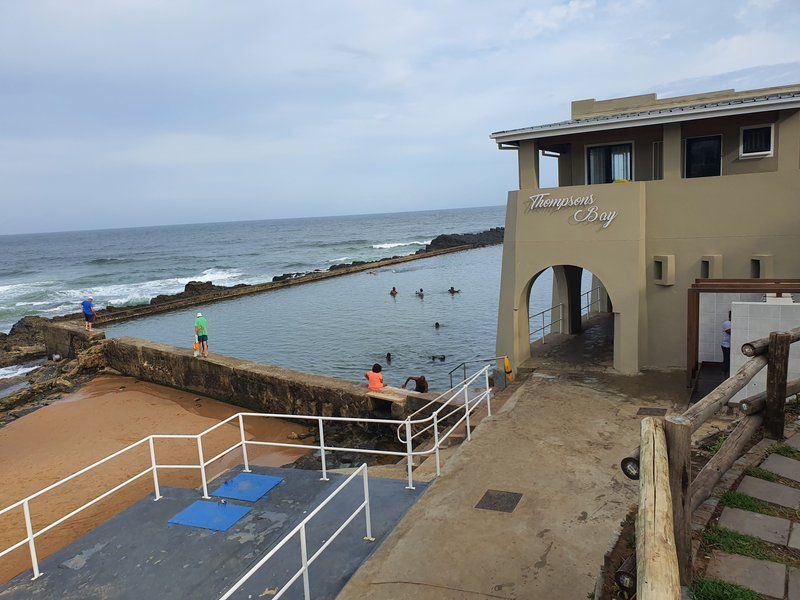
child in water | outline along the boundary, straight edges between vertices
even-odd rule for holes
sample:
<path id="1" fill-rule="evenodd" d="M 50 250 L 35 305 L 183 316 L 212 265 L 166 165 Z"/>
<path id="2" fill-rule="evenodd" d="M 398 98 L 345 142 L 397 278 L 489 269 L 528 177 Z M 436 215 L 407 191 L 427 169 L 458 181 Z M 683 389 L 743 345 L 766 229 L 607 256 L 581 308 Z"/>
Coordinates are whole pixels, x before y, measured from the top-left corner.
<path id="1" fill-rule="evenodd" d="M 368 389 L 376 391 L 381 390 L 385 385 L 383 382 L 383 376 L 381 375 L 382 367 L 379 363 L 375 363 L 372 368 L 372 370 L 365 373 L 365 377 L 368 381 Z"/>

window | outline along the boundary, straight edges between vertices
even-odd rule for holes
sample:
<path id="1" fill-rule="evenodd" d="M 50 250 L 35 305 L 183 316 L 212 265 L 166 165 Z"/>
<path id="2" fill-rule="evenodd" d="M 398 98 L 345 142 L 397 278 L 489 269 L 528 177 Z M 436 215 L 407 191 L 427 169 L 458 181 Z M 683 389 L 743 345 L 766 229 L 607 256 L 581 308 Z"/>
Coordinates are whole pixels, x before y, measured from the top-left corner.
<path id="1" fill-rule="evenodd" d="M 740 132 L 740 158 L 759 158 L 773 156 L 773 125 L 760 125 L 758 126 L 741 127 Z"/>
<path id="2" fill-rule="evenodd" d="M 721 135 L 690 138 L 685 139 L 685 161 L 684 172 L 686 178 L 717 176 L 721 175 L 722 137 Z"/>
<path id="3" fill-rule="evenodd" d="M 612 183 L 616 181 L 632 181 L 632 143 L 621 144 L 587 147 L 586 151 L 587 173 L 587 184 L 593 184 Z"/>
<path id="4" fill-rule="evenodd" d="M 663 141 L 653 142 L 653 173 L 652 180 L 663 180 Z"/>
<path id="5" fill-rule="evenodd" d="M 674 285 L 675 281 L 675 260 L 674 255 L 657 255 L 653 257 L 653 275 L 654 281 L 657 285 L 668 286 Z"/>

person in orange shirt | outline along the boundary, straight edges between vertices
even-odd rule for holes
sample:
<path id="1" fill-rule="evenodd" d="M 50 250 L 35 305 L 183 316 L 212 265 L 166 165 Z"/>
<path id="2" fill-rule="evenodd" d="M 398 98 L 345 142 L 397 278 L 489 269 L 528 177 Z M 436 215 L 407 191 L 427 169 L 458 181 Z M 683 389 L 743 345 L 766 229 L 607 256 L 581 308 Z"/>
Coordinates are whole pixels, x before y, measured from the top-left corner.
<path id="1" fill-rule="evenodd" d="M 382 389 L 385 385 L 383 382 L 383 377 L 381 373 L 382 369 L 382 365 L 375 363 L 372 368 L 372 370 L 365 373 L 365 377 L 368 381 L 368 389 L 377 391 Z"/>

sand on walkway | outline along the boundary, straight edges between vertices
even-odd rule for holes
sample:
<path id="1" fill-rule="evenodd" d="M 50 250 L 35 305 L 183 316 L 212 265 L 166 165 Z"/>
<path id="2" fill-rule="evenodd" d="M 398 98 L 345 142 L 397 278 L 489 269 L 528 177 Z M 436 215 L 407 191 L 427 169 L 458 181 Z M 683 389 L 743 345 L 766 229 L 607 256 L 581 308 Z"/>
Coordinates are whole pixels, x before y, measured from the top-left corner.
<path id="1" fill-rule="evenodd" d="M 59 401 L 28 414 L 0 429 L 0 510 L 91 464 L 151 434 L 195 434 L 244 409 L 190 393 L 118 376 L 101 376 Z M 39 530 L 150 466 L 149 444 L 145 443 L 32 500 L 30 508 L 34 531 Z M 153 477 L 148 474 L 36 538 L 36 549 L 40 559 L 53 553 L 153 491 Z M 307 430 L 298 422 L 256 417 L 244 419 L 247 439 L 303 444 L 309 442 L 287 440 L 291 433 L 303 434 Z M 155 447 L 158 464 L 198 464 L 198 453 L 196 440 L 158 440 Z M 310 451 L 298 448 L 248 447 L 251 463 L 266 466 L 281 466 Z M 222 426 L 203 438 L 205 461 L 231 446 L 240 439 L 238 422 Z M 0 552 L 26 537 L 22 507 L 0 516 Z M 4 581 L 31 567 L 28 544 L 0 558 L 0 581 Z M 163 486 L 199 487 L 200 470 L 159 470 L 159 483 Z M 208 467 L 208 478 L 213 479 L 243 461 L 240 448 Z"/>

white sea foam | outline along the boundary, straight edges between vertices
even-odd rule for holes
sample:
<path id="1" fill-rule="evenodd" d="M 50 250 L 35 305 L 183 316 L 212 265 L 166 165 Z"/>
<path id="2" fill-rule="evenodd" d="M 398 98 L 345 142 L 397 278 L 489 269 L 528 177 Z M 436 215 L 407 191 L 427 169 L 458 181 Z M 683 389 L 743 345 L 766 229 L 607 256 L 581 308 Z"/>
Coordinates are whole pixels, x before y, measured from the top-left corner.
<path id="1" fill-rule="evenodd" d="M 0 379 L 12 378 L 30 372 L 39 368 L 39 365 L 29 366 L 16 365 L 12 365 L 12 366 L 0 368 Z"/>
<path id="2" fill-rule="evenodd" d="M 336 258 L 328 260 L 325 262 L 332 263 L 340 263 L 346 261 L 351 260 L 351 257 L 347 256 L 343 256 L 343 257 Z"/>
<path id="3" fill-rule="evenodd" d="M 432 240 L 428 240 L 426 241 L 398 242 L 375 244 L 371 245 L 373 249 L 389 249 L 398 247 L 411 246 L 424 246 L 431 243 Z"/>

